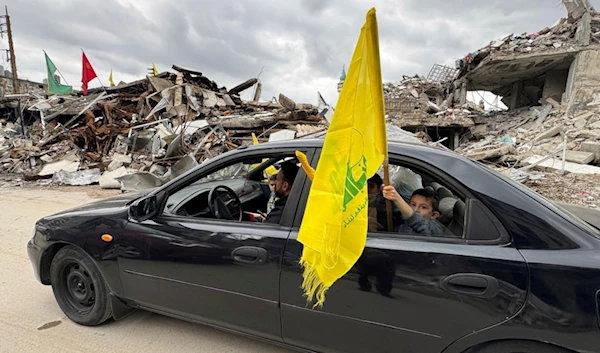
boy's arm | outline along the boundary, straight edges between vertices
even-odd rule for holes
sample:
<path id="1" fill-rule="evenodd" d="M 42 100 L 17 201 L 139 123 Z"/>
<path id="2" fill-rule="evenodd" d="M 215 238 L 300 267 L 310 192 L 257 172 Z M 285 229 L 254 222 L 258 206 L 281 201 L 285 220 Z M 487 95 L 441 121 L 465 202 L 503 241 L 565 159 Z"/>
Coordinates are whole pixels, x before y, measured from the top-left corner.
<path id="1" fill-rule="evenodd" d="M 433 219 L 427 219 L 422 217 L 415 213 L 413 215 L 405 220 L 405 222 L 416 234 L 430 236 L 444 236 L 444 229 L 442 225 L 437 220 Z"/>
<path id="2" fill-rule="evenodd" d="M 413 216 L 414 212 L 408 203 L 401 197 L 393 186 L 388 185 L 383 187 L 383 196 L 387 199 L 393 201 L 396 206 L 400 211 L 403 219 L 407 219 Z"/>

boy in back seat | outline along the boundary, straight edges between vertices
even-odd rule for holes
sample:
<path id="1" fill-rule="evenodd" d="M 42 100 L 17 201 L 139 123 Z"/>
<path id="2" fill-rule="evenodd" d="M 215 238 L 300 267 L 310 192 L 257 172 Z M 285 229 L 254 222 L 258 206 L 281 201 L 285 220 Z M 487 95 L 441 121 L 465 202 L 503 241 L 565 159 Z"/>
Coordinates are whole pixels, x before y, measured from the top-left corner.
<path id="1" fill-rule="evenodd" d="M 393 186 L 387 185 L 383 187 L 383 196 L 387 199 L 393 202 L 400 211 L 404 223 L 399 227 L 399 233 L 406 234 L 415 234 L 429 236 L 454 236 L 451 232 L 442 225 L 437 219 L 439 217 L 438 202 L 434 191 L 427 189 L 419 189 L 414 191 L 410 199 L 410 203 L 407 203 L 400 195 Z"/>

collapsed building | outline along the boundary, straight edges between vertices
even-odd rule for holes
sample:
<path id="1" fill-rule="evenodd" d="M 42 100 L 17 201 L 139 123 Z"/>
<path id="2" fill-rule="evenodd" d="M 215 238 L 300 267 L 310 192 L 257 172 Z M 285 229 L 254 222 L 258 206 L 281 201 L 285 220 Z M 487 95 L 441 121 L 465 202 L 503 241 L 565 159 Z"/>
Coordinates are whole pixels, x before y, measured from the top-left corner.
<path id="1" fill-rule="evenodd" d="M 45 96 L 33 91 L 26 94 L 6 95 L 0 99 L 1 108 L 14 113 L 0 120 L 0 173 L 19 173 L 29 180 L 51 178 L 56 182 L 71 185 L 85 185 L 98 182 L 104 187 L 118 188 L 122 186 L 118 178 L 126 181 L 131 174 L 140 174 L 131 180 L 136 188 L 159 186 L 204 161 L 224 152 L 249 144 L 308 136 L 326 129 L 326 106 L 320 109 L 310 104 L 300 104 L 280 93 L 278 102 L 259 102 L 261 84 L 255 77 L 229 89 L 219 86 L 200 72 L 174 65 L 173 69 L 176 73 L 165 72 L 130 83 L 122 83 L 114 87 L 91 89 L 85 97 L 80 94 Z M 255 86 L 254 101 L 242 101 L 240 93 Z"/>

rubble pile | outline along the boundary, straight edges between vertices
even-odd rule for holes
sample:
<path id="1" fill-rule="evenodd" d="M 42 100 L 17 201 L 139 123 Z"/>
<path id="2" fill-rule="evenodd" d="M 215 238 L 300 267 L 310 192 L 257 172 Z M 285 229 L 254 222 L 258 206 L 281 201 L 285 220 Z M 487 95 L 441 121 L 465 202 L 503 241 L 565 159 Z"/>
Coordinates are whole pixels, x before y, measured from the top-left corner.
<path id="1" fill-rule="evenodd" d="M 490 112 L 473 117 L 475 124 L 462 138 L 462 144 L 456 151 L 472 159 L 484 162 L 552 199 L 557 199 L 590 207 L 597 207 L 600 196 L 599 182 L 600 172 L 600 105 L 590 105 L 575 115 L 569 112 L 567 105 L 561 105 L 550 98 L 545 106 L 529 107 L 499 112 Z"/>
<path id="2" fill-rule="evenodd" d="M 436 82 L 429 82 L 424 78 L 417 75 L 413 77 L 404 76 L 402 81 L 384 83 L 384 96 L 388 121 L 400 126 L 415 125 L 427 125 L 434 126 L 457 125 L 472 126 L 473 122 L 467 117 L 475 112 L 484 112 L 484 107 L 468 102 L 461 106 L 454 106 L 452 97 L 447 95 L 448 91 L 446 85 Z"/>
<path id="3" fill-rule="evenodd" d="M 209 158 L 244 145 L 252 144 L 255 138 L 259 142 L 296 138 L 326 130 L 327 122 L 315 107 L 309 104 L 298 104 L 281 93 L 277 102 L 242 101 L 240 93 L 256 85 L 259 80 L 251 79 L 229 90 L 216 84 L 197 71 L 172 66 L 177 73 L 163 73 L 130 83 L 104 89 L 90 90 L 87 96 L 55 96 L 47 98 L 32 95 L 23 102 L 25 109 L 34 116 L 39 113 L 37 120 L 27 126 L 24 133 L 20 124 L 0 119 L 0 173 L 22 173 L 26 179 L 52 178 L 57 182 L 72 185 L 84 185 L 96 182 L 103 184 L 101 175 L 108 175 L 108 185 L 119 187 L 113 179 L 138 172 L 146 172 L 161 180 L 152 182 L 160 184 Z"/>
<path id="4" fill-rule="evenodd" d="M 545 28 L 537 32 L 532 33 L 512 34 L 492 41 L 485 47 L 473 52 L 467 54 L 461 59 L 457 61 L 457 66 L 461 71 L 461 75 L 476 67 L 483 60 L 492 56 L 504 56 L 516 53 L 542 53 L 556 51 L 565 51 L 576 50 L 582 46 L 577 39 L 577 33 L 580 22 L 571 22 L 566 18 L 561 18 L 554 26 Z M 600 14 L 590 8 L 589 12 L 591 17 L 591 33 L 589 42 L 597 44 L 600 43 Z"/>

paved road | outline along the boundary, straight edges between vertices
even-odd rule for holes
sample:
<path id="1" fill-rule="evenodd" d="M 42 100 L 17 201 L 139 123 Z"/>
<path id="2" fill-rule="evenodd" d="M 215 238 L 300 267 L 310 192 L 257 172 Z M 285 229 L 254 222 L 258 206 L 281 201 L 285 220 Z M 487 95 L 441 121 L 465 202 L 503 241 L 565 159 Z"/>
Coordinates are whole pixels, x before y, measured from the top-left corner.
<path id="1" fill-rule="evenodd" d="M 39 284 L 35 279 L 26 252 L 26 242 L 30 239 L 35 221 L 41 217 L 91 201 L 95 197 L 106 197 L 108 193 L 90 188 L 51 189 L 3 188 L 0 192 L 0 291 L 0 353 L 15 353 L 42 352 L 46 353 L 81 352 L 91 353 L 100 352 L 141 352 L 146 353 L 161 352 L 194 353 L 217 352 L 221 353 L 236 352 L 289 353 L 287 350 L 199 325 L 192 324 L 158 315 L 139 311 L 121 321 L 115 322 L 110 321 L 103 325 L 92 328 L 76 325 L 66 318 L 56 303 L 50 287 Z"/>

